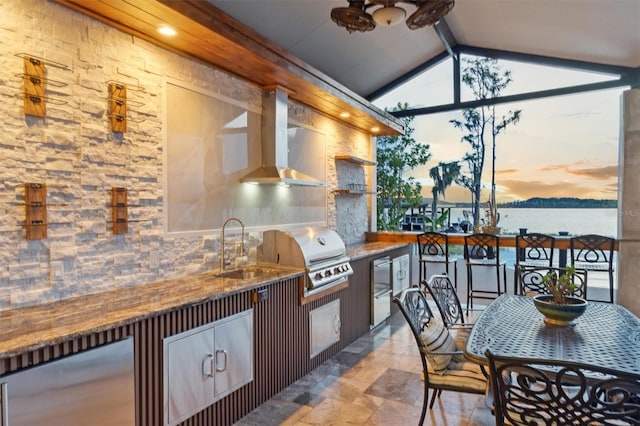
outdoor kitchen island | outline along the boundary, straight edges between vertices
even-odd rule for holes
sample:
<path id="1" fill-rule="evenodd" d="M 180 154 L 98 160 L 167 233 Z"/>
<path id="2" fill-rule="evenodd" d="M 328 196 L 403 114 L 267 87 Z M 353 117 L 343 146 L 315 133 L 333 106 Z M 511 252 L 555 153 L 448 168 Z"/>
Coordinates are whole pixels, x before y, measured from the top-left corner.
<path id="1" fill-rule="evenodd" d="M 300 299 L 299 288 L 305 271 L 292 268 L 274 269 L 252 278 L 244 279 L 217 278 L 213 272 L 76 297 L 34 306 L 0 311 L 0 375 L 8 374 L 127 338 L 132 337 L 135 350 L 135 398 L 136 424 L 140 426 L 170 424 L 165 421 L 165 396 L 163 345 L 165 339 L 247 311 L 252 313 L 253 356 L 251 381 L 218 399 L 182 423 L 194 425 L 232 424 L 277 393 L 318 366 L 370 329 L 370 262 L 382 256 L 398 256 L 409 252 L 410 246 L 405 243 L 376 243 L 346 246 L 354 272 L 347 287 L 335 292 L 328 290 L 326 296 L 315 297 L 310 303 Z M 340 306 L 340 340 L 311 358 L 309 322 L 310 312 L 338 299 Z"/>

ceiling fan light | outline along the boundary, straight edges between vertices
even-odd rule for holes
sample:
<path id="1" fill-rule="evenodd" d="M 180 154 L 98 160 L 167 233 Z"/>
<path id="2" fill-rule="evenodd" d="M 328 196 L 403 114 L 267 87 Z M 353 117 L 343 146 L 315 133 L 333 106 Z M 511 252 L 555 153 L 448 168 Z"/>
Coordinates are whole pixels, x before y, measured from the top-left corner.
<path id="1" fill-rule="evenodd" d="M 454 5 L 454 0 L 425 0 L 418 8 L 406 21 L 407 26 L 412 30 L 434 25 L 442 18 L 450 12 Z"/>
<path id="2" fill-rule="evenodd" d="M 372 14 L 373 19 L 378 25 L 387 26 L 392 26 L 397 24 L 404 20 L 406 14 L 405 10 L 399 7 L 395 6 L 386 6 L 375 10 Z"/>
<path id="3" fill-rule="evenodd" d="M 350 33 L 354 31 L 364 32 L 373 30 L 376 26 L 371 15 L 364 11 L 364 6 L 360 7 L 355 7 L 350 5 L 349 7 L 338 7 L 331 10 L 331 18 L 338 26 L 343 27 Z"/>

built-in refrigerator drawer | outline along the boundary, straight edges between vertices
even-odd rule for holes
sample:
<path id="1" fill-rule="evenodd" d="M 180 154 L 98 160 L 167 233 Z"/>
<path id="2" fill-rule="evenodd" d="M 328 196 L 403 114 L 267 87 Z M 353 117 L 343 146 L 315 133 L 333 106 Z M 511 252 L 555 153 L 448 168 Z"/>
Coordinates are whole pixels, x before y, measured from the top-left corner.
<path id="1" fill-rule="evenodd" d="M 373 295 L 373 301 L 372 299 L 373 308 L 372 313 L 373 317 L 371 326 L 374 327 L 381 323 L 390 316 L 391 298 L 392 290 L 387 290 L 387 291 L 378 293 Z"/>
<path id="2" fill-rule="evenodd" d="M 1 409 L 0 426 L 22 426 L 46 425 L 51 426 L 135 426 L 134 346 L 132 337 L 124 340 L 108 344 L 15 373 L 0 377 L 1 401 Z"/>
<path id="3" fill-rule="evenodd" d="M 375 327 L 381 323 L 390 316 L 391 306 L 391 295 L 392 291 L 391 268 L 392 263 L 390 257 L 386 256 L 372 261 L 371 284 L 371 328 Z"/>

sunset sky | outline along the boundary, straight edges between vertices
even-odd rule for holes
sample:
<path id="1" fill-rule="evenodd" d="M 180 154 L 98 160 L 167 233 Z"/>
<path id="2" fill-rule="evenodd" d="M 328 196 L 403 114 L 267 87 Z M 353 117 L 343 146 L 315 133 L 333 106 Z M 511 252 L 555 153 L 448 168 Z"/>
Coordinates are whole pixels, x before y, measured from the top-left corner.
<path id="1" fill-rule="evenodd" d="M 500 134 L 497 139 L 496 171 L 497 197 L 499 202 L 522 200 L 534 197 L 571 197 L 605 199 L 617 199 L 618 151 L 620 112 L 620 99 L 624 88 L 606 90 L 497 106 L 497 116 L 506 115 L 509 110 L 522 110 L 520 122 Z M 414 139 L 430 145 L 431 161 L 411 174 L 423 183 L 423 196 L 430 197 L 433 184 L 427 171 L 439 162 L 458 160 L 471 148 L 460 140 L 464 133 L 450 125 L 449 119 L 462 119 L 461 111 L 424 116 L 414 118 Z M 416 107 L 449 103 L 451 99 L 451 65 L 446 62 L 429 71 L 428 78 L 418 77 L 374 102 L 380 108 L 394 107 L 400 101 Z M 502 95 L 601 81 L 607 78 L 601 75 L 502 61 L 501 67 L 512 71 L 513 81 Z M 470 201 L 470 191 L 455 185 L 447 190 L 445 199 L 450 202 Z M 482 201 L 486 200 L 490 183 L 490 155 L 486 156 L 483 178 L 484 185 Z M 463 100 L 471 99 L 468 91 L 463 93 Z M 490 144 L 486 153 L 490 154 Z"/>

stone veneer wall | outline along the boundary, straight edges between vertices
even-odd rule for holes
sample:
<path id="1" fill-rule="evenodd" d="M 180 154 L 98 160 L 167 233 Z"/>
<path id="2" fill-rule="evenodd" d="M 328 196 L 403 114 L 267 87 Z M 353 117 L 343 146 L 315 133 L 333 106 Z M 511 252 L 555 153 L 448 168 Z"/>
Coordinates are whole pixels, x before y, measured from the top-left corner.
<path id="1" fill-rule="evenodd" d="M 166 236 L 163 231 L 163 85 L 170 78 L 258 106 L 261 101 L 261 88 L 214 68 L 172 53 L 61 6 L 44 0 L 0 0 L 0 178 L 0 308 L 28 305 L 51 300 L 203 272 L 216 268 L 220 229 L 214 230 L 207 236 L 177 238 Z M 338 231 L 347 244 L 362 242 L 369 225 L 370 196 L 333 196 L 332 189 L 352 181 L 373 181 L 371 168 L 351 167 L 332 160 L 335 154 L 350 154 L 371 159 L 372 145 L 370 135 L 339 123 L 305 106 L 290 102 L 289 113 L 293 120 L 328 134 L 327 158 L 328 180 L 327 224 Z M 48 86 L 47 96 L 65 101 L 64 106 L 48 102 L 46 118 L 24 116 L 21 96 L 23 63 L 19 52 L 67 65 L 67 70 L 47 66 L 47 78 L 68 84 L 60 88 Z M 25 240 L 24 182 L 46 183 L 48 187 L 48 239 Z M 126 133 L 112 133 L 108 124 L 107 82 L 111 80 L 121 81 L 132 88 L 138 85 L 146 90 L 142 93 L 130 92 L 131 98 L 144 103 L 142 107 L 130 106 L 131 117 L 142 121 L 129 121 Z M 113 185 L 130 188 L 129 202 L 143 206 L 129 209 L 130 223 L 128 234 L 112 235 L 110 227 L 110 189 Z M 261 234 L 250 229 L 249 253 L 254 253 Z"/>

